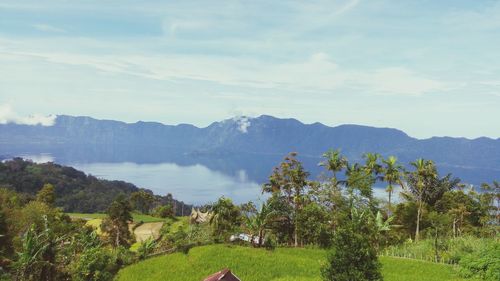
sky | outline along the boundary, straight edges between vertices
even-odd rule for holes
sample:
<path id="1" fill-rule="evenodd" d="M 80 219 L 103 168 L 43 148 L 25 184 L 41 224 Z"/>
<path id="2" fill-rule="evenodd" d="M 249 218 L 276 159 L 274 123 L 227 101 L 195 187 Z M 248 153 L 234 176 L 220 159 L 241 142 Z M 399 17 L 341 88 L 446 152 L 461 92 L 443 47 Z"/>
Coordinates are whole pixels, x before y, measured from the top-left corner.
<path id="1" fill-rule="evenodd" d="M 78 1 L 0 0 L 0 123 L 11 122 L 50 125 L 50 114 L 82 115 L 129 122 L 144 121 L 157 121 L 168 124 L 190 123 L 203 127 L 213 122 L 237 116 L 257 116 L 265 114 L 286 118 L 293 117 L 305 123 L 321 122 L 327 125 L 354 124 L 398 128 L 414 137 L 425 138 L 433 136 L 500 137 L 500 1 L 482 0 L 402 1 L 354 0 L 297 1 L 208 1 L 94 0 Z"/>

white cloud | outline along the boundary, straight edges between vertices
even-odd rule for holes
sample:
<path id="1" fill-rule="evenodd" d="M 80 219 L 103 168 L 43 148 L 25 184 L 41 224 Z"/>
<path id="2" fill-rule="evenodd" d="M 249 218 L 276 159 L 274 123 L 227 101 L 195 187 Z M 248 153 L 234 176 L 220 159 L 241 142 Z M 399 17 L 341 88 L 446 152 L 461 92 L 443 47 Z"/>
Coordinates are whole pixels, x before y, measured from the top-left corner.
<path id="1" fill-rule="evenodd" d="M 327 54 L 323 52 L 317 52 L 302 61 L 282 62 L 269 62 L 256 59 L 203 55 L 165 55 L 167 56 L 136 54 L 91 55 L 75 53 L 38 51 L 34 52 L 22 52 L 13 47 L 6 51 L 0 51 L 0 56 L 15 59 L 24 59 L 29 58 L 57 64 L 90 67 L 100 72 L 118 75 L 131 75 L 143 78 L 166 81 L 189 80 L 209 81 L 223 85 L 296 91 L 317 92 L 329 92 L 340 89 L 371 94 L 396 95 L 411 95 L 415 96 L 449 90 L 448 84 L 425 76 L 404 67 L 385 67 L 371 70 L 359 69 L 348 69 L 339 65 Z"/>
<path id="2" fill-rule="evenodd" d="M 51 126 L 55 123 L 56 115 L 46 115 L 34 114 L 27 116 L 20 116 L 14 111 L 10 105 L 6 104 L 0 106 L 0 124 L 5 124 L 12 123 L 26 125 L 34 125 Z"/>
<path id="3" fill-rule="evenodd" d="M 242 133 L 247 133 L 248 131 L 249 126 L 250 128 L 251 123 L 249 118 L 245 116 L 239 116 L 232 119 L 237 123 L 238 127 L 238 130 Z"/>
<path id="4" fill-rule="evenodd" d="M 33 27 L 38 30 L 41 31 L 45 32 L 62 33 L 66 33 L 66 30 L 46 24 L 34 24 Z"/>

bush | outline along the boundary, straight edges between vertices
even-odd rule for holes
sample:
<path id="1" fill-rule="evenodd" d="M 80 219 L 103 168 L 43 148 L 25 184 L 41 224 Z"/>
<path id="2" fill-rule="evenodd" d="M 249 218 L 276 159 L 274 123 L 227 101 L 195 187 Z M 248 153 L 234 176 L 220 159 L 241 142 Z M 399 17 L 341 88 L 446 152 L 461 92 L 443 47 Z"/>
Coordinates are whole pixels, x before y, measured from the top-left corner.
<path id="1" fill-rule="evenodd" d="M 368 225 L 363 220 L 363 214 L 357 218 L 353 218 L 353 220 L 345 225 L 336 232 L 332 241 L 332 249 L 327 257 L 327 263 L 322 269 L 323 280 L 328 281 L 369 281 L 382 280 L 381 269 L 381 265 L 378 260 L 376 251 L 370 240 L 370 235 L 372 232 Z"/>
<path id="2" fill-rule="evenodd" d="M 156 243 L 153 239 L 149 238 L 141 243 L 137 251 L 138 255 L 138 257 L 140 260 L 144 259 L 154 252 L 154 251 L 156 247 Z"/>
<path id="3" fill-rule="evenodd" d="M 496 243 L 488 246 L 484 248 L 480 251 L 469 254 L 465 256 L 461 259 L 459 263 L 460 267 L 459 271 L 461 275 L 467 278 L 471 278 L 471 277 L 494 281 L 500 280 L 500 244 Z"/>
<path id="4" fill-rule="evenodd" d="M 114 259 L 112 253 L 108 249 L 104 248 L 91 248 L 86 250 L 85 250 L 75 262 L 72 267 L 72 275 L 74 280 L 79 281 L 104 281 L 111 280 L 115 271 L 116 271 Z"/>
<path id="5" fill-rule="evenodd" d="M 167 205 L 160 206 L 154 209 L 153 213 L 155 217 L 166 218 L 173 218 L 174 216 L 174 209 L 172 205 L 171 204 L 167 204 Z"/>
<path id="6" fill-rule="evenodd" d="M 264 244 L 263 244 L 266 250 L 271 250 L 269 251 L 275 250 L 276 246 L 277 243 L 275 238 L 273 236 L 269 236 L 265 239 Z"/>

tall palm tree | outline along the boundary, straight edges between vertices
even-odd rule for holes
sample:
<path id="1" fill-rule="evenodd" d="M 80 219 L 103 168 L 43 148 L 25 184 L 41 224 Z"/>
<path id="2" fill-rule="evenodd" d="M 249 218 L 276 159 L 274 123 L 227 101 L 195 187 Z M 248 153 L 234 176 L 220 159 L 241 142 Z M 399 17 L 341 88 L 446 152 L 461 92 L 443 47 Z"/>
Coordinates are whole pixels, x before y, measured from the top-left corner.
<path id="1" fill-rule="evenodd" d="M 382 171 L 382 167 L 379 163 L 379 159 L 381 158 L 381 155 L 376 153 L 367 153 L 363 156 L 365 159 L 365 168 L 369 173 L 373 174 L 377 177 Z"/>
<path id="2" fill-rule="evenodd" d="M 430 183 L 437 178 L 437 171 L 433 161 L 420 158 L 415 161 L 410 163 L 415 169 L 414 171 L 410 173 L 410 181 L 409 188 L 410 186 L 410 191 L 417 204 L 417 216 L 416 221 L 415 240 L 419 241 L 420 224 L 422 213 L 425 193 L 426 195 L 432 187 Z"/>
<path id="3" fill-rule="evenodd" d="M 324 167 L 328 170 L 332 172 L 333 174 L 332 180 L 336 185 L 338 183 L 336 175 L 336 173 L 341 171 L 348 166 L 348 162 L 346 158 L 345 157 L 341 155 L 340 150 L 334 150 L 330 149 L 325 153 L 321 156 L 326 159 L 318 164 Z"/>
<path id="4" fill-rule="evenodd" d="M 399 183 L 403 189 L 404 187 L 401 179 L 402 175 L 401 171 L 402 171 L 403 167 L 397 163 L 397 158 L 393 156 L 389 156 L 387 159 L 383 159 L 382 161 L 384 165 L 383 170 L 383 180 L 388 183 L 386 190 L 388 193 L 388 208 L 391 212 L 391 200 L 392 194 L 394 190 L 393 185 Z"/>

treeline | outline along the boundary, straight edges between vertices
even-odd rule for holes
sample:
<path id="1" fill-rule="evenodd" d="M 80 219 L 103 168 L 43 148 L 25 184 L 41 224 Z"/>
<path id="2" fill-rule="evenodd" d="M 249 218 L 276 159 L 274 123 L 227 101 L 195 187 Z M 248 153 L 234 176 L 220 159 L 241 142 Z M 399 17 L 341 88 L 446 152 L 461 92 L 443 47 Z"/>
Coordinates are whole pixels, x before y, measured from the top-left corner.
<path id="1" fill-rule="evenodd" d="M 323 272 L 324 280 L 380 280 L 380 265 L 377 260 L 377 255 L 390 252 L 387 248 L 411 244 L 418 245 L 424 241 L 431 245 L 433 261 L 440 262 L 444 256 L 450 256 L 450 241 L 463 237 L 472 237 L 478 241 L 484 241 L 481 247 L 463 247 L 455 253 L 452 262 L 460 264 L 463 275 L 495 280 L 500 277 L 500 262 L 496 257 L 500 256 L 499 236 L 500 228 L 500 184 L 496 181 L 476 187 L 464 184 L 450 174 L 441 175 L 432 160 L 418 159 L 410 164 L 411 169 L 404 169 L 395 157 L 383 158 L 379 154 L 369 153 L 364 155 L 365 163 L 351 163 L 337 150 L 331 150 L 324 154 L 320 165 L 325 168 L 324 178 L 319 181 L 310 180 L 309 175 L 295 153 L 289 154 L 274 170 L 262 190 L 269 198 L 257 206 L 252 202 L 237 206 L 228 198 L 222 198 L 210 207 L 212 214 L 210 221 L 215 241 L 228 241 L 233 233 L 244 232 L 255 238 L 254 246 L 270 248 L 281 246 L 304 247 L 309 246 L 332 249 Z M 386 185 L 386 199 L 374 196 L 375 185 Z"/>
<path id="2" fill-rule="evenodd" d="M 415 241 L 429 237 L 435 237 L 435 231 L 439 228 L 439 235 L 455 237 L 465 235 L 474 235 L 478 237 L 496 237 L 500 229 L 500 187 L 497 181 L 477 187 L 461 183 L 459 179 L 450 174 L 440 175 L 433 161 L 420 158 L 410 164 L 412 168 L 407 170 L 393 156 L 385 159 L 379 155 L 370 153 L 364 155 L 365 163 L 351 163 L 338 151 L 331 150 L 323 155 L 324 160 L 318 164 L 325 168 L 324 178 L 319 181 L 309 180 L 309 174 L 298 159 L 296 153 L 291 153 L 274 170 L 267 183 L 263 185 L 262 192 L 270 196 L 258 209 L 253 202 L 234 207 L 241 212 L 240 226 L 246 227 L 245 217 L 262 217 L 259 232 L 275 237 L 277 243 L 292 246 L 321 245 L 327 246 L 332 233 L 352 218 L 352 209 L 367 211 L 382 224 L 387 224 L 388 228 L 379 242 L 382 245 L 400 243 L 409 239 Z M 374 196 L 374 185 L 386 185 L 386 199 Z M 223 198 L 211 207 L 217 216 L 219 206 L 228 205 L 227 198 Z M 233 231 L 225 231 L 224 239 Z M 225 210 L 220 213 L 230 213 Z"/>
<path id="3" fill-rule="evenodd" d="M 104 212 L 117 196 L 123 196 L 128 197 L 134 192 L 142 191 L 149 194 L 153 197 L 152 208 L 170 203 L 174 204 L 176 215 L 187 214 L 191 211 L 191 206 L 172 198 L 172 196 L 163 196 L 155 195 L 149 190 L 145 189 L 141 189 L 134 185 L 123 181 L 111 181 L 97 178 L 94 176 L 86 174 L 71 167 L 59 165 L 51 162 L 47 163 L 39 164 L 20 158 L 15 158 L 11 160 L 0 162 L 0 186 L 8 188 L 15 191 L 32 197 L 41 189 L 44 184 L 52 184 L 55 188 L 56 197 L 55 206 L 62 208 L 66 212 L 93 213 L 100 212 Z"/>

